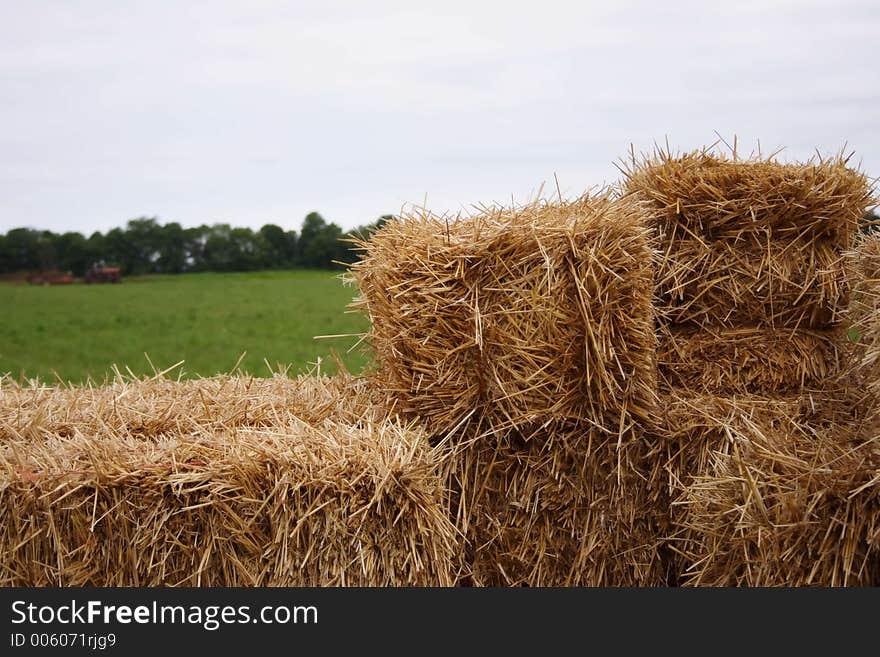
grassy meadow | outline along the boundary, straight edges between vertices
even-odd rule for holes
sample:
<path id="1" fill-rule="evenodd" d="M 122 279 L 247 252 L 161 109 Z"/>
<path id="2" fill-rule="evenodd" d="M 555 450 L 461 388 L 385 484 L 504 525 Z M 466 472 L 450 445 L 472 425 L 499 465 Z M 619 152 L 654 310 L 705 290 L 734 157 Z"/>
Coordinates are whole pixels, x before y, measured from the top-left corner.
<path id="1" fill-rule="evenodd" d="M 181 369 L 184 376 L 210 375 L 232 370 L 243 352 L 247 352 L 238 369 L 263 377 L 271 373 L 264 360 L 274 368 L 290 364 L 292 373 L 306 370 L 320 358 L 323 371 L 335 371 L 330 352 L 337 353 L 350 371 L 359 371 L 367 360 L 360 347 L 349 352 L 358 338 L 315 340 L 313 336 L 361 333 L 368 327 L 365 318 L 345 311 L 356 289 L 342 284 L 337 273 L 322 271 L 287 271 L 224 274 L 214 273 L 128 278 L 118 285 L 32 286 L 20 283 L 0 283 L 0 372 L 19 378 L 61 379 L 79 384 L 88 380 L 103 381 L 115 365 L 124 373 L 127 367 L 138 376 L 154 373 L 145 353 L 159 371 L 184 359 Z"/>

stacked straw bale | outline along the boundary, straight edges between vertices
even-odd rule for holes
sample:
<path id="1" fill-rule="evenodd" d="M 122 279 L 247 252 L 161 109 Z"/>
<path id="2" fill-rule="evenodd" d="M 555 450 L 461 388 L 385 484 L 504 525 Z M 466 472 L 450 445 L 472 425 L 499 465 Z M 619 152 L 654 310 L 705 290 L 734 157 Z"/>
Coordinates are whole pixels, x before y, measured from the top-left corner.
<path id="1" fill-rule="evenodd" d="M 864 582 L 873 577 L 871 519 L 876 496 L 870 486 L 856 494 L 852 491 L 871 480 L 871 440 L 860 439 L 849 452 L 843 443 L 865 435 L 843 378 L 850 358 L 841 328 L 848 309 L 850 276 L 846 254 L 873 191 L 867 179 L 840 157 L 790 165 L 758 158 L 742 160 L 704 150 L 680 155 L 660 151 L 626 167 L 624 193 L 645 203 L 658 236 L 656 303 L 662 419 L 649 480 L 661 486 L 671 505 L 666 536 L 671 573 L 682 584 L 786 584 Z M 868 527 L 855 524 L 839 546 L 819 536 L 833 533 L 842 517 L 837 508 L 854 493 L 852 511 L 863 513 Z M 803 574 L 800 560 L 810 554 L 816 570 Z"/>
<path id="2" fill-rule="evenodd" d="M 659 583 L 661 578 L 652 515 L 641 470 L 646 444 L 642 432 L 656 411 L 655 336 L 653 327 L 651 241 L 637 202 L 614 202 L 607 196 L 583 197 L 571 202 L 537 202 L 517 209 L 491 208 L 473 216 L 451 220 L 418 211 L 388 224 L 363 244 L 364 258 L 351 269 L 362 293 L 353 306 L 369 315 L 377 387 L 388 393 L 397 412 L 418 418 L 448 451 L 445 474 L 453 517 L 466 538 L 465 582 L 480 585 L 642 585 Z"/>
<path id="3" fill-rule="evenodd" d="M 538 202 L 518 209 L 493 208 L 475 216 L 449 221 L 422 211 L 389 223 L 362 246 L 366 254 L 351 269 L 361 293 L 353 305 L 372 320 L 369 341 L 378 364 L 375 381 L 395 400 L 401 413 L 418 415 L 434 432 L 443 433 L 474 417 L 496 429 L 517 428 L 547 421 L 605 418 L 645 420 L 650 416 L 655 398 L 654 338 L 649 234 L 636 203 L 613 203 L 607 196 L 583 197 L 571 202 Z"/>
<path id="4" fill-rule="evenodd" d="M 879 240 L 876 236 L 861 240 L 856 250 L 848 255 L 853 293 L 846 319 L 853 324 L 852 342 L 840 345 L 848 369 L 824 381 L 821 389 L 790 394 L 722 396 L 670 388 L 661 394 L 664 457 L 656 462 L 663 465 L 672 504 L 667 543 L 680 583 L 691 585 L 824 585 L 880 585 L 880 376 L 876 348 L 880 334 L 880 277 Z"/>
<path id="5" fill-rule="evenodd" d="M 662 378 L 670 385 L 720 394 L 749 393 L 775 393 L 818 384 L 842 368 L 836 327 L 847 304 L 848 292 L 844 252 L 850 248 L 858 221 L 871 201 L 872 189 L 865 175 L 848 167 L 846 158 L 817 159 L 803 164 L 783 164 L 770 159 L 734 159 L 705 150 L 679 155 L 661 151 L 626 166 L 625 192 L 648 202 L 659 239 L 657 294 L 659 346 L 658 364 Z"/>
<path id="6" fill-rule="evenodd" d="M 773 391 L 788 393 L 820 385 L 822 381 L 840 372 L 845 359 L 841 349 L 841 336 L 834 331 L 806 329 L 782 329 L 751 327 L 718 330 L 692 327 L 677 327 L 661 326 L 657 360 L 661 365 L 665 387 L 704 391 L 733 395 L 738 391 L 745 393 L 769 394 Z"/>
<path id="7" fill-rule="evenodd" d="M 714 398 L 672 400 L 668 411 L 680 422 L 683 449 L 675 458 L 695 460 L 683 471 L 699 473 L 679 483 L 673 505 L 674 531 L 671 544 L 682 562 L 681 581 L 685 585 L 740 586 L 847 586 L 880 584 L 880 431 L 863 422 L 858 429 L 846 422 L 838 410 L 822 418 L 827 410 L 811 409 L 804 396 L 785 399 L 747 399 L 736 402 Z M 685 436 L 702 440 L 702 445 L 690 444 Z"/>
<path id="8" fill-rule="evenodd" d="M 39 440 L 73 435 L 128 434 L 146 439 L 230 429 L 271 427 L 286 417 L 294 416 L 310 424 L 317 424 L 327 419 L 354 424 L 364 419 L 381 422 L 387 414 L 380 409 L 381 399 L 365 379 L 342 372 L 334 376 L 314 376 L 292 379 L 284 375 L 262 378 L 240 375 L 223 375 L 193 380 L 176 380 L 160 377 L 142 379 L 119 377 L 103 385 L 73 386 L 44 385 L 36 380 L 22 386 L 8 377 L 0 379 L 0 443 L 9 440 Z"/>
<path id="9" fill-rule="evenodd" d="M 5 427 L 0 453 L 0 585 L 171 586 L 214 586 L 451 585 L 456 564 L 456 531 L 448 519 L 438 472 L 438 456 L 420 429 L 395 421 L 373 407 L 368 389 L 352 376 L 297 379 L 229 377 L 183 382 L 160 380 L 122 382 L 99 388 L 20 387 L 6 379 L 0 382 L 0 426 Z"/>

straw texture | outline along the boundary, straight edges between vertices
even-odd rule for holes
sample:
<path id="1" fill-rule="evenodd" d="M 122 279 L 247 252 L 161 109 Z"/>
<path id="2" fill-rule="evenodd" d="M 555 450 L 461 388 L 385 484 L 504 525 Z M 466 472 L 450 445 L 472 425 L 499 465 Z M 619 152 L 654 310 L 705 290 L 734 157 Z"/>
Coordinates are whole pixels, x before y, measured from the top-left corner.
<path id="1" fill-rule="evenodd" d="M 873 200 L 873 192 L 867 176 L 850 167 L 848 157 L 816 158 L 805 163 L 782 164 L 771 157 L 732 158 L 710 148 L 679 155 L 661 149 L 639 160 L 624 163 L 626 191 L 640 193 L 652 203 L 657 223 L 669 229 L 665 236 L 670 242 L 687 234 L 707 242 L 749 240 L 759 245 L 769 239 L 794 244 L 805 237 L 811 241 L 826 240 L 836 244 L 849 244 L 857 223 Z"/>
<path id="2" fill-rule="evenodd" d="M 662 396 L 665 430 L 659 441 L 664 451 L 660 478 L 665 477 L 672 506 L 667 541 L 672 572 L 679 583 L 689 585 L 833 585 L 874 583 L 880 563 L 875 561 L 880 516 L 877 442 L 880 438 L 863 408 L 849 406 L 842 390 L 830 390 L 820 393 L 771 397 L 723 397 L 672 390 Z"/>
<path id="3" fill-rule="evenodd" d="M 853 297 L 848 316 L 849 325 L 848 330 L 849 364 L 848 373 L 854 387 L 861 389 L 870 397 L 869 403 L 877 403 L 880 398 L 880 229 L 862 236 L 849 256 L 850 271 L 853 284 Z"/>
<path id="4" fill-rule="evenodd" d="M 682 506 L 682 525 L 690 539 L 680 543 L 689 565 L 685 571 L 684 582 L 691 585 L 806 586 L 880 585 L 880 432 L 873 430 L 856 440 L 855 434 L 783 420 L 774 425 L 741 424 L 741 430 L 733 431 L 727 449 L 713 454 L 708 469 L 691 480 L 676 503 Z"/>
<path id="5" fill-rule="evenodd" d="M 847 302 L 846 277 L 841 249 L 846 248 L 846 239 L 837 243 L 826 240 L 809 241 L 804 237 L 786 242 L 769 232 L 761 240 L 752 237 L 720 241 L 710 241 L 684 234 L 670 235 L 676 229 L 663 226 L 659 231 L 666 249 L 660 257 L 660 273 L 657 284 L 658 302 L 664 318 L 671 323 L 716 327 L 759 326 L 805 328 L 826 328 L 835 321 L 836 314 Z"/>
<path id="6" fill-rule="evenodd" d="M 376 359 L 375 386 L 389 393 L 397 410 L 420 419 L 447 451 L 443 477 L 449 491 L 451 515 L 465 538 L 461 583 L 487 586 L 650 585 L 661 581 L 654 513 L 639 474 L 645 446 L 642 427 L 656 416 L 656 354 L 652 304 L 652 242 L 639 204 L 602 195 L 555 203 L 540 201 L 518 208 L 490 208 L 472 216 L 450 220 L 420 211 L 389 223 L 361 245 L 365 255 L 352 272 L 362 294 L 353 306 L 369 315 L 372 326 L 368 339 Z"/>
<path id="7" fill-rule="evenodd" d="M 239 375 L 223 375 L 195 380 L 176 380 L 160 377 L 141 379 L 121 375 L 102 385 L 74 386 L 53 386 L 34 381 L 21 385 L 8 377 L 0 378 L 0 440 L 35 440 L 70 436 L 77 432 L 84 435 L 112 435 L 123 433 L 143 438 L 150 438 L 246 427 L 269 427 L 292 415 L 312 425 L 327 419 L 353 424 L 367 417 L 377 422 L 382 420 L 381 398 L 364 379 L 343 372 L 335 376 L 311 376 L 292 379 L 284 375 L 261 378 Z"/>
<path id="8" fill-rule="evenodd" d="M 820 386 L 825 379 L 839 372 L 842 366 L 841 342 L 845 339 L 839 330 L 764 329 L 752 327 L 716 330 L 688 327 L 666 326 L 659 330 L 658 366 L 661 380 L 665 385 L 703 392 L 726 394 L 743 393 L 789 393 L 800 389 Z"/>
<path id="9" fill-rule="evenodd" d="M 665 572 L 660 558 L 657 507 L 650 499 L 646 482 L 640 474 L 646 443 L 636 436 L 623 443 L 616 434 L 587 427 L 552 425 L 537 431 L 529 439 L 516 432 L 461 443 L 447 465 L 456 523 L 467 537 L 465 583 L 487 586 L 653 586 L 664 584 Z"/>
<path id="10" fill-rule="evenodd" d="M 663 456 L 655 462 L 653 480 L 665 480 L 671 504 L 666 543 L 672 572 L 680 584 L 697 585 L 801 586 L 876 585 L 880 580 L 880 468 L 880 397 L 875 392 L 880 373 L 871 355 L 876 333 L 872 329 L 880 286 L 874 276 L 880 268 L 876 237 L 860 240 L 857 249 L 847 254 L 848 283 L 854 291 L 846 315 L 852 340 L 844 338 L 845 323 L 838 332 L 797 331 L 795 339 L 780 337 L 780 344 L 802 344 L 804 336 L 822 335 L 838 365 L 815 371 L 809 387 L 786 385 L 785 378 L 758 380 L 756 388 L 773 390 L 772 394 L 717 395 L 706 391 L 721 388 L 715 380 L 702 386 L 696 356 L 689 380 L 682 362 L 668 367 L 666 380 L 689 384 L 689 388 L 666 387 L 661 394 L 662 430 L 657 440 Z M 746 363 L 752 354 L 768 353 L 766 367 L 752 370 L 770 372 L 781 361 L 783 373 L 808 366 L 809 356 L 795 351 L 786 362 L 771 342 L 759 349 L 738 348 L 738 361 Z M 714 351 L 702 355 L 704 377 L 721 370 L 717 363 L 732 360 Z M 726 331 L 717 342 L 721 349 L 733 342 Z M 725 376 L 742 375 L 742 370 L 725 372 Z"/>

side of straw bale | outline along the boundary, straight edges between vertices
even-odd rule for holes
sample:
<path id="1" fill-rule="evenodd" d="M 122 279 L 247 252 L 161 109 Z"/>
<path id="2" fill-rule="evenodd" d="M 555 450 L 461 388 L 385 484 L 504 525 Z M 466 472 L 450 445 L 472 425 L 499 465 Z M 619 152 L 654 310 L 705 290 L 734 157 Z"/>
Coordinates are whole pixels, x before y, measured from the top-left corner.
<path id="1" fill-rule="evenodd" d="M 841 251 L 845 242 L 809 241 L 803 237 L 790 241 L 780 240 L 768 232 L 765 236 L 709 241 L 691 235 L 677 226 L 671 227 L 661 224 L 657 229 L 664 249 L 658 256 L 657 304 L 666 322 L 715 328 L 724 327 L 755 326 L 803 328 L 823 328 L 832 325 L 847 302 L 848 289 L 846 285 L 845 262 Z"/>
<path id="2" fill-rule="evenodd" d="M 684 524 L 694 539 L 688 550 L 690 565 L 685 578 L 689 585 L 806 586 L 835 586 L 880 585 L 880 433 L 874 433 L 868 440 L 858 441 L 837 432 L 811 431 L 801 427 L 793 431 L 756 433 L 734 443 L 730 453 L 717 455 L 708 472 L 693 479 L 679 502 L 684 508 Z"/>
<path id="3" fill-rule="evenodd" d="M 690 334 L 667 327 L 658 358 L 665 387 L 661 393 L 662 433 L 657 442 L 663 455 L 654 461 L 654 480 L 665 480 L 671 507 L 666 553 L 679 582 L 690 585 L 853 585 L 878 583 L 878 441 L 880 437 L 880 405 L 871 385 L 880 375 L 869 354 L 875 333 L 871 330 L 877 288 L 872 276 L 880 270 L 880 262 L 872 256 L 877 243 L 869 239 L 847 256 L 853 292 L 850 305 L 839 331 L 778 331 L 776 340 L 759 337 L 771 334 L 761 329 L 742 330 L 743 338 L 731 338 L 732 330 L 719 331 L 718 338 L 705 329 L 694 329 Z M 682 354 L 694 351 L 689 360 L 680 354 L 670 357 L 662 345 L 679 344 Z M 819 353 L 818 365 L 809 370 L 812 353 Z M 726 388 L 727 396 L 713 393 Z"/>
<path id="4" fill-rule="evenodd" d="M 671 523 L 667 533 L 668 557 L 680 583 L 687 585 L 833 585 L 874 583 L 880 570 L 877 551 L 880 528 L 879 432 L 870 413 L 844 389 L 830 389 L 815 393 L 774 397 L 694 395 L 687 391 L 671 391 L 662 395 L 665 428 L 660 441 L 666 454 L 662 466 L 671 502 Z"/>
<path id="5" fill-rule="evenodd" d="M 480 418 L 498 429 L 516 428 L 549 419 L 648 417 L 655 401 L 655 341 L 651 300 L 653 278 L 649 232 L 635 203 L 586 196 L 572 202 L 541 202 L 515 209 L 494 208 L 472 217 L 451 220 L 426 214 L 413 214 L 389 223 L 362 245 L 364 258 L 351 269 L 362 294 L 353 306 L 369 315 L 372 327 L 369 337 L 377 361 L 376 384 L 396 399 L 399 411 L 416 415 L 436 433 L 446 432 L 466 420 Z"/>
<path id="6" fill-rule="evenodd" d="M 860 388 L 876 403 L 880 400 L 880 229 L 875 229 L 872 233 L 862 236 L 849 256 L 850 272 L 853 288 L 853 296 L 848 317 L 848 365 L 846 374 L 852 379 L 852 384 Z"/>
<path id="7" fill-rule="evenodd" d="M 769 431 L 783 431 L 791 423 L 810 416 L 815 410 L 808 398 L 796 396 L 760 397 L 727 397 L 672 388 L 662 392 L 660 398 L 661 420 L 656 438 L 657 448 L 652 454 L 650 478 L 664 495 L 668 509 L 667 524 L 663 532 L 673 584 L 685 581 L 693 564 L 694 545 L 700 541 L 699 535 L 687 526 L 682 501 L 694 478 L 706 475 L 718 455 L 728 454 L 737 440 L 747 440 L 749 435 Z"/>
<path id="8" fill-rule="evenodd" d="M 82 433 L 93 417 L 61 434 L 46 437 L 46 413 L 40 412 L 43 424 L 27 423 L 39 435 L 6 436 L 0 454 L 0 584 L 24 586 L 247 586 L 452 585 L 457 567 L 457 532 L 449 520 L 439 470 L 439 457 L 422 431 L 387 418 L 378 421 L 362 416 L 356 424 L 336 419 L 304 421 L 276 398 L 277 406 L 259 425 L 220 426 L 205 419 L 195 430 L 169 431 L 147 437 L 123 421 L 128 430 L 108 428 L 97 434 Z M 161 393 L 147 391 L 151 383 L 132 384 L 131 399 L 150 400 L 149 407 L 175 407 L 175 390 L 188 400 L 192 384 L 160 387 Z M 212 387 L 216 380 L 206 385 L 206 399 L 230 395 L 223 413 L 234 412 L 239 382 L 226 381 L 225 393 Z M 308 399 L 320 398 L 339 383 L 348 388 L 354 381 L 303 381 Z M 54 408 L 49 389 L 34 391 L 39 409 Z M 8 385 L 3 385 L 5 411 L 9 416 Z M 126 387 L 120 383 L 113 393 L 124 400 Z M 287 387 L 279 381 L 262 385 Z"/>
<path id="9" fill-rule="evenodd" d="M 768 329 L 752 327 L 716 330 L 692 327 L 664 326 L 659 329 L 658 367 L 661 381 L 669 386 L 722 395 L 788 393 L 799 389 L 820 387 L 824 380 L 839 373 L 845 361 L 842 344 L 846 337 L 837 329 L 819 330 Z"/>
<path id="10" fill-rule="evenodd" d="M 537 429 L 527 436 L 514 431 L 462 441 L 446 464 L 454 517 L 465 538 L 465 582 L 482 586 L 658 586 L 665 582 L 656 523 L 658 507 L 650 499 L 648 486 L 640 474 L 646 442 L 632 437 L 620 442 L 617 434 L 584 425 L 554 424 Z"/>
<path id="11" fill-rule="evenodd" d="M 866 175 L 849 166 L 848 157 L 816 158 L 804 163 L 784 164 L 771 158 L 751 157 L 742 160 L 706 149 L 680 155 L 661 151 L 626 164 L 622 195 L 642 200 L 658 236 L 656 301 L 659 339 L 658 368 L 668 384 L 716 394 L 753 393 L 768 394 L 818 386 L 824 379 L 837 376 L 843 369 L 838 329 L 846 311 L 850 292 L 845 252 L 850 248 L 858 222 L 873 200 L 874 190 Z"/>

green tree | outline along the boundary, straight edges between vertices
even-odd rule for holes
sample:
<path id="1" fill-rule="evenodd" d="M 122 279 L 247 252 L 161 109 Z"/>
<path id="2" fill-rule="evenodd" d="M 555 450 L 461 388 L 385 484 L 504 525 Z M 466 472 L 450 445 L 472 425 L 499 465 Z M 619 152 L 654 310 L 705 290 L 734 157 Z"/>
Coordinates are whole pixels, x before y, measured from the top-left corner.
<path id="1" fill-rule="evenodd" d="M 40 232 L 29 228 L 17 228 L 9 231 L 6 235 L 6 248 L 10 271 L 29 270 L 39 268 L 39 248 Z"/>
<path id="2" fill-rule="evenodd" d="M 55 237 L 55 246 L 58 258 L 58 265 L 61 270 L 70 271 L 79 276 L 83 275 L 91 263 L 91 257 L 88 240 L 79 232 L 67 232 Z"/>
<path id="3" fill-rule="evenodd" d="M 158 227 L 158 242 L 157 247 L 158 257 L 155 263 L 155 270 L 162 273 L 181 273 L 187 269 L 187 243 L 185 237 L 185 231 L 179 223 L 173 222 Z"/>
<path id="4" fill-rule="evenodd" d="M 208 267 L 205 249 L 207 238 L 210 232 L 210 227 L 206 225 L 202 225 L 198 227 L 185 229 L 183 238 L 186 254 L 186 271 L 204 271 Z"/>
<path id="5" fill-rule="evenodd" d="M 232 271 L 248 271 L 260 269 L 263 263 L 262 257 L 255 234 L 250 228 L 234 228 L 230 231 L 229 236 L 233 258 L 231 265 Z"/>
<path id="6" fill-rule="evenodd" d="M 230 271 L 235 257 L 230 237 L 231 227 L 227 224 L 217 224 L 210 226 L 205 238 L 203 253 L 205 269 L 213 271 Z"/>
<path id="7" fill-rule="evenodd" d="M 96 231 L 87 238 L 74 230 L 58 235 L 50 232 L 18 227 L 0 236 L 0 271 L 59 268 L 82 275 L 89 266 L 100 261 L 121 266 L 124 274 L 177 273 L 188 271 L 244 271 L 265 268 L 286 268 L 295 267 L 330 268 L 354 261 L 357 256 L 350 241 L 354 236 L 363 239 L 394 217 L 385 214 L 374 222 L 345 233 L 334 223 L 329 223 L 316 211 L 305 216 L 300 235 L 294 230 L 287 231 L 275 224 L 267 224 L 255 232 L 249 228 L 235 228 L 226 223 L 185 229 L 177 222 L 162 224 L 155 218 L 142 217 L 130 220 L 124 228 L 113 228 L 105 234 Z"/>
<path id="8" fill-rule="evenodd" d="M 55 235 L 50 231 L 41 231 L 37 241 L 37 253 L 38 263 L 41 270 L 52 270 L 58 268 L 58 255 L 55 243 Z"/>
<path id="9" fill-rule="evenodd" d="M 300 233 L 299 244 L 299 261 L 302 266 L 313 268 L 330 268 L 335 266 L 334 261 L 344 257 L 346 248 L 340 241 L 343 231 L 334 223 L 328 224 L 318 212 L 312 212 L 306 216 Z"/>
<path id="10" fill-rule="evenodd" d="M 124 274 L 141 273 L 136 270 L 138 264 L 136 251 L 134 247 L 130 242 L 127 232 L 121 228 L 116 227 L 107 232 L 102 241 L 103 249 L 97 260 L 120 266 Z"/>
<path id="11" fill-rule="evenodd" d="M 0 233 L 0 272 L 7 272 L 11 271 L 11 264 L 6 244 L 7 240 L 5 234 Z"/>
<path id="12" fill-rule="evenodd" d="M 137 218 L 129 221 L 126 228 L 126 235 L 129 257 L 129 269 L 131 273 L 138 274 L 149 273 L 157 271 L 157 264 L 161 256 L 162 240 L 162 231 L 155 218 Z"/>
<path id="13" fill-rule="evenodd" d="M 281 227 L 274 224 L 266 224 L 259 231 L 257 236 L 263 255 L 264 266 L 271 268 L 283 268 L 293 266 L 296 255 L 296 231 L 285 232 Z"/>
<path id="14" fill-rule="evenodd" d="M 288 255 L 285 267 L 295 267 L 298 265 L 300 256 L 300 246 L 299 237 L 296 230 L 290 230 L 286 232 L 287 239 L 287 243 L 289 247 Z"/>
<path id="15" fill-rule="evenodd" d="M 313 245 L 318 238 L 327 226 L 326 222 L 320 214 L 316 212 L 311 212 L 305 218 L 301 228 L 299 240 L 299 264 L 308 267 L 321 267 L 320 258 L 316 257 L 317 252 Z"/>
<path id="16" fill-rule="evenodd" d="M 87 250 L 88 256 L 86 269 L 96 262 L 102 259 L 107 259 L 106 251 L 107 249 L 106 240 L 103 234 L 99 231 L 94 231 L 89 237 L 87 241 Z"/>

